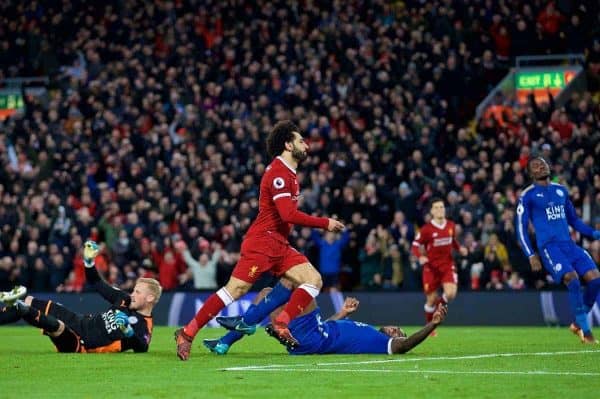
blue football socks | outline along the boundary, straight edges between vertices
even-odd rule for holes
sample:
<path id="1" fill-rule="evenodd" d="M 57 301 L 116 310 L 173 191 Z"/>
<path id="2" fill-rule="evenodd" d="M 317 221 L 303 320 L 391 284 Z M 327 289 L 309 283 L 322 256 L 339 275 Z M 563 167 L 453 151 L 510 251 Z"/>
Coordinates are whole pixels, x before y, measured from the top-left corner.
<path id="1" fill-rule="evenodd" d="M 584 334 L 587 335 L 591 333 L 587 318 L 587 314 L 583 300 L 583 296 L 581 292 L 581 285 L 578 279 L 572 279 L 567 285 L 569 301 L 570 303 L 571 309 L 575 317 L 575 321 L 577 325 L 581 328 Z"/>
<path id="2" fill-rule="evenodd" d="M 583 301 L 585 305 L 588 312 L 593 307 L 596 300 L 600 291 L 600 278 L 596 278 L 596 279 L 589 281 L 584 292 Z"/>
<path id="3" fill-rule="evenodd" d="M 260 323 L 265 318 L 273 311 L 284 304 L 287 303 L 291 295 L 292 291 L 280 283 L 277 283 L 268 295 L 264 298 L 256 305 L 252 305 L 248 308 L 243 317 L 244 321 L 247 325 L 252 325 Z M 219 340 L 223 343 L 231 346 L 245 335 L 236 331 L 231 331 Z"/>

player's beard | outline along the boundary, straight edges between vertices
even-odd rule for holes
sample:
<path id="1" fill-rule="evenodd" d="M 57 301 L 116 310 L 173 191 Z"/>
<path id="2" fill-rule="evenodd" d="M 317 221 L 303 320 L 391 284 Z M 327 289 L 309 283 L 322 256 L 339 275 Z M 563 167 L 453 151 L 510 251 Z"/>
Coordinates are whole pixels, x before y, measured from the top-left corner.
<path id="1" fill-rule="evenodd" d="M 299 163 L 306 159 L 308 155 L 307 152 L 308 151 L 302 151 L 299 149 L 295 147 L 294 147 L 291 154 L 294 159 Z"/>
<path id="2" fill-rule="evenodd" d="M 536 179 L 536 181 L 545 181 L 550 178 L 550 175 L 548 174 L 543 174 L 545 175 L 538 176 Z"/>

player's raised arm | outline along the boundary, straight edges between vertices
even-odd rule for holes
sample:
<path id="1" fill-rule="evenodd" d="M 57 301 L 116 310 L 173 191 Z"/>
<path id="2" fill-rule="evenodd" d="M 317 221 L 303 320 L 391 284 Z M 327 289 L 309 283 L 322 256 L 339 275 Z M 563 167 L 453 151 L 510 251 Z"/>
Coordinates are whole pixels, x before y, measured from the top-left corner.
<path id="1" fill-rule="evenodd" d="M 353 313 L 358 309 L 359 303 L 358 299 L 351 297 L 346 297 L 345 301 L 341 310 L 327 319 L 327 321 L 333 321 L 343 319 Z"/>
<path id="2" fill-rule="evenodd" d="M 128 307 L 131 300 L 130 296 L 126 293 L 116 288 L 111 286 L 102 279 L 95 267 L 94 260 L 99 251 L 98 245 L 93 241 L 86 241 L 84 245 L 84 254 L 83 252 L 86 279 L 103 298 L 115 306 L 124 307 Z"/>
<path id="3" fill-rule="evenodd" d="M 428 337 L 432 331 L 436 329 L 438 325 L 442 323 L 447 313 L 447 306 L 440 303 L 433 315 L 432 321 L 427 324 L 420 330 L 406 338 L 402 337 L 393 338 L 391 345 L 391 350 L 393 354 L 402 354 L 407 352 L 418 345 Z"/>

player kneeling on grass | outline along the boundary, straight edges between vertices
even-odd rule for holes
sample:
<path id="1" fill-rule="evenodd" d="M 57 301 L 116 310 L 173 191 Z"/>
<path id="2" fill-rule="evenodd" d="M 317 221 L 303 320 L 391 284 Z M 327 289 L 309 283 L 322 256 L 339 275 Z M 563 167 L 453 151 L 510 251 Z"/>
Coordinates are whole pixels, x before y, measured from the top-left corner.
<path id="1" fill-rule="evenodd" d="M 345 318 L 356 311 L 360 302 L 354 298 L 346 298 L 342 309 L 324 322 L 314 299 L 299 317 L 291 321 L 289 328 L 293 335 L 298 338 L 299 345 L 294 347 L 287 346 L 288 353 L 295 355 L 318 354 L 401 354 L 407 352 L 419 344 L 429 336 L 444 319 L 447 313 L 447 305 L 439 303 L 430 322 L 420 330 L 408 337 L 398 326 L 385 326 L 379 329 L 371 325 L 346 319 Z M 204 345 L 213 352 L 219 354 L 226 354 L 231 344 L 241 338 L 243 334 L 237 331 L 230 331 L 227 335 L 219 339 L 211 340 L 204 340 Z M 271 292 L 271 288 L 264 288 L 254 302 L 259 303 Z M 275 318 L 281 309 L 280 307 L 270 314 L 271 319 Z"/>
<path id="2" fill-rule="evenodd" d="M 6 305 L 0 312 L 0 324 L 12 323 L 22 319 L 33 326 L 43 329 L 45 335 L 49 336 L 59 352 L 94 353 L 119 352 L 131 349 L 136 352 L 148 352 L 153 326 L 152 311 L 160 297 L 162 289 L 157 280 L 145 278 L 138 279 L 132 294 L 128 294 L 107 284 L 99 275 L 94 264 L 94 260 L 99 251 L 98 245 L 92 241 L 86 241 L 84 248 L 84 262 L 87 281 L 112 305 L 107 311 L 101 313 L 86 315 L 77 314 L 52 301 L 41 300 L 30 296 L 21 301 L 26 294 L 26 288 L 21 286 L 7 292 L 0 292 L 0 301 Z"/>

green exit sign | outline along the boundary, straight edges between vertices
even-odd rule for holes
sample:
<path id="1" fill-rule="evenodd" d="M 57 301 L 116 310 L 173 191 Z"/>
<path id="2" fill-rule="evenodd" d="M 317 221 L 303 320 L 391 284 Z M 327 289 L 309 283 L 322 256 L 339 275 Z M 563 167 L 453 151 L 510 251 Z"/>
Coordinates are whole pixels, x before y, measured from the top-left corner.
<path id="1" fill-rule="evenodd" d="M 555 89 L 562 89 L 567 85 L 574 76 L 574 71 L 544 71 L 540 72 L 517 72 L 515 77 L 516 81 L 516 90 L 531 90 L 548 88 Z"/>
<path id="2" fill-rule="evenodd" d="M 24 103 L 22 94 L 18 92 L 2 93 L 0 91 L 0 110 L 20 110 L 24 108 Z"/>

